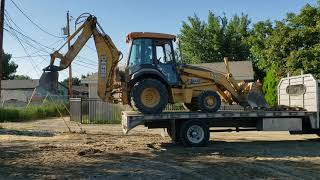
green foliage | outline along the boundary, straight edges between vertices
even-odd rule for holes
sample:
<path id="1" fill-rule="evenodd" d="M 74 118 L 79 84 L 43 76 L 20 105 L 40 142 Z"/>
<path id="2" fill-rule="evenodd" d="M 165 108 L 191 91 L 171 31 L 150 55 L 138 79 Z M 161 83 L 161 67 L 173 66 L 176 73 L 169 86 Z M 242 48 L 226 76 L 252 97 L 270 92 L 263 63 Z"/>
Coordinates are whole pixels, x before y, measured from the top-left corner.
<path id="1" fill-rule="evenodd" d="M 301 9 L 299 13 L 288 13 L 286 17 L 280 21 L 271 22 L 269 20 L 258 22 L 250 26 L 250 21 L 247 15 L 235 16 L 228 20 L 225 16 L 221 18 L 210 12 L 209 13 L 207 22 L 202 21 L 195 15 L 192 17 L 188 17 L 188 22 L 183 22 L 179 37 L 181 41 L 181 48 L 183 56 L 187 63 L 201 63 L 222 61 L 223 57 L 229 57 L 230 60 L 252 60 L 255 73 L 255 79 L 263 80 L 263 91 L 265 92 L 267 101 L 272 105 L 276 104 L 277 100 L 277 84 L 280 78 L 284 77 L 289 73 L 292 75 L 299 75 L 302 69 L 306 73 L 310 73 L 319 79 L 320 73 L 320 0 L 318 0 L 317 6 L 306 5 Z"/>
<path id="2" fill-rule="evenodd" d="M 219 62 L 223 61 L 223 57 L 227 57 L 231 60 L 247 60 L 250 56 L 250 48 L 248 44 L 247 39 L 250 35 L 249 28 L 250 21 L 247 15 L 235 16 L 229 20 L 225 16 L 223 17 L 215 16 L 213 12 L 209 11 L 207 22 L 201 21 L 197 14 L 192 17 L 188 17 L 188 22 L 184 22 L 180 31 L 179 38 L 181 41 L 181 49 L 183 57 L 186 62 L 191 64 L 202 63 Z"/>
<path id="3" fill-rule="evenodd" d="M 14 79 L 17 80 L 32 80 L 30 79 L 32 78 L 27 75 L 14 75 Z"/>
<path id="4" fill-rule="evenodd" d="M 0 122 L 4 122 L 9 121 L 14 122 L 18 122 L 30 120 L 42 119 L 50 117 L 59 117 L 61 112 L 62 115 L 68 115 L 68 111 L 65 109 L 65 105 L 61 104 L 46 103 L 41 106 L 30 106 L 27 108 L 0 108 Z"/>
<path id="5" fill-rule="evenodd" d="M 269 68 L 271 69 L 266 73 L 266 77 L 264 79 L 263 87 L 263 91 L 265 95 L 265 98 L 268 103 L 270 106 L 274 106 L 277 105 L 277 86 L 279 82 L 279 77 L 278 79 L 276 69 L 274 66 L 273 68 Z"/>
<path id="6" fill-rule="evenodd" d="M 81 85 L 81 80 L 77 77 L 72 77 L 72 85 L 79 86 Z M 66 86 L 70 85 L 69 84 L 69 78 L 65 78 L 67 79 L 64 79 L 61 83 Z"/>
<path id="7" fill-rule="evenodd" d="M 13 79 L 14 77 L 14 72 L 15 74 L 18 67 L 18 65 L 11 61 L 10 62 L 11 58 L 11 55 L 9 54 L 7 54 L 2 51 L 3 55 L 3 60 L 2 64 L 3 66 L 3 70 L 2 79 L 6 80 Z"/>
<path id="8" fill-rule="evenodd" d="M 251 36 L 249 39 L 249 43 L 251 47 L 251 51 L 255 66 L 261 72 L 266 73 L 263 89 L 266 94 L 266 99 L 272 104 L 276 103 L 277 94 L 276 91 L 278 81 L 281 77 L 285 77 L 287 73 L 294 75 L 299 75 L 302 69 L 306 73 L 310 73 L 320 79 L 320 14 L 319 3 L 317 7 L 313 7 L 308 4 L 302 8 L 298 14 L 288 13 L 286 18 L 281 21 L 276 21 L 273 26 L 270 21 L 259 22 L 254 25 Z"/>

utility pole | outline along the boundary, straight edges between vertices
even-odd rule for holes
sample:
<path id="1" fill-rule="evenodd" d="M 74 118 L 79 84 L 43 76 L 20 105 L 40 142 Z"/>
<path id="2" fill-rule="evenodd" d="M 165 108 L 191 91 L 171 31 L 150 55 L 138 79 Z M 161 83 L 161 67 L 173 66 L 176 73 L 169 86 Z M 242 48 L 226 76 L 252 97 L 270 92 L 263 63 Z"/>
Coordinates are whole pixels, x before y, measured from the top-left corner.
<path id="1" fill-rule="evenodd" d="M 3 38 L 4 22 L 4 16 L 5 4 L 5 0 L 1 0 L 0 18 L 0 100 L 1 98 L 1 94 L 2 88 L 1 83 L 3 71 L 3 59 L 4 55 L 3 48 Z"/>
<path id="2" fill-rule="evenodd" d="M 69 70 L 69 95 L 71 99 L 73 96 L 73 89 L 72 85 L 73 87 L 72 82 L 73 84 L 72 75 L 72 68 L 70 63 Z M 70 21 L 69 10 L 67 13 L 67 36 L 69 40 L 70 34 Z M 68 50 L 70 50 L 70 41 L 68 41 Z"/>

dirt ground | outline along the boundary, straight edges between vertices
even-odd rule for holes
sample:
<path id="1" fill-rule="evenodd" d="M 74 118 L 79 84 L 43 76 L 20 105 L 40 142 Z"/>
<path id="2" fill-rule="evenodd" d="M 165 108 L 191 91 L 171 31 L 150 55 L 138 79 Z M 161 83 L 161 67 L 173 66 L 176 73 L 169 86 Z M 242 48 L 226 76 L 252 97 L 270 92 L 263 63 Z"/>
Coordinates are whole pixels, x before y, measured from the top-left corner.
<path id="1" fill-rule="evenodd" d="M 172 144 L 169 138 L 160 136 L 156 130 L 147 130 L 141 126 L 127 135 L 122 135 L 121 125 L 82 125 L 85 134 L 75 133 L 68 133 L 68 129 L 62 120 L 56 119 L 51 119 L 25 123 L 2 123 L 0 131 L 0 179 L 214 179 L 320 179 L 320 141 L 316 135 L 291 136 L 287 133 L 277 132 L 212 133 L 209 146 L 201 148 L 188 148 Z M 67 123 L 71 130 L 79 132 L 79 126 L 67 119 Z"/>

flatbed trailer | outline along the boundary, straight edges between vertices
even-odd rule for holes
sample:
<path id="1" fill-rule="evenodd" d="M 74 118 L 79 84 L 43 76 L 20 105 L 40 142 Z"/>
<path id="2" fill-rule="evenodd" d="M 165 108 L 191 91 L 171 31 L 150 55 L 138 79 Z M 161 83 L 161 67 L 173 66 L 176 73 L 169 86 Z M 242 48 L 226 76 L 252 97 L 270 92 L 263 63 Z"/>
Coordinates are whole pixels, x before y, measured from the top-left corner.
<path id="1" fill-rule="evenodd" d="M 239 131 L 288 131 L 292 134 L 316 134 L 320 135 L 319 106 L 319 82 L 311 75 L 302 75 L 282 79 L 279 84 L 278 91 L 278 105 L 288 107 L 288 110 L 273 111 L 269 110 L 241 110 L 243 111 L 221 110 L 214 113 L 192 112 L 166 112 L 159 114 L 142 114 L 130 111 L 126 111 L 122 113 L 122 126 L 124 133 L 128 133 L 132 129 L 139 125 L 143 125 L 149 128 L 166 128 L 167 132 L 174 142 L 181 142 L 187 146 L 203 146 L 208 143 L 210 136 L 210 132 L 220 131 L 218 132 Z M 295 111 L 293 107 L 299 107 Z"/>

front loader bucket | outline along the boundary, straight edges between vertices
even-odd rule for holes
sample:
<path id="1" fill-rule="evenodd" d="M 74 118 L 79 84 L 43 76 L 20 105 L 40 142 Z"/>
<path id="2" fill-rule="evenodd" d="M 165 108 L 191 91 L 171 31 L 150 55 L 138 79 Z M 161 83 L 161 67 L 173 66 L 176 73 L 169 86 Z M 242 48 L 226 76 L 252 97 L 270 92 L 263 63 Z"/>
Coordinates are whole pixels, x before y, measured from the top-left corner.
<path id="1" fill-rule="evenodd" d="M 43 72 L 42 76 L 40 78 L 39 82 L 39 86 L 45 90 L 51 93 L 56 94 L 58 93 L 58 79 L 59 73 L 57 71 L 53 71 L 51 72 Z"/>
<path id="2" fill-rule="evenodd" d="M 265 99 L 263 94 L 260 88 L 256 86 L 252 86 L 250 90 L 247 95 L 247 101 L 250 106 L 250 107 L 257 108 L 269 108 L 269 106 Z"/>

